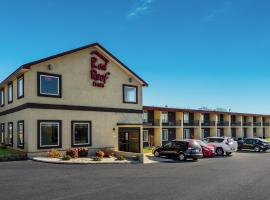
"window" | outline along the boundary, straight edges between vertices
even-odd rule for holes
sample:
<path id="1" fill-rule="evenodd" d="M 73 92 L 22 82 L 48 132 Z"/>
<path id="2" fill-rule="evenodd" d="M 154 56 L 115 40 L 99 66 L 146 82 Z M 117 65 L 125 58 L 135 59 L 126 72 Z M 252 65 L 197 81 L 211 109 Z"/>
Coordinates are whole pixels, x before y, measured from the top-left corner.
<path id="1" fill-rule="evenodd" d="M 3 122 L 0 126 L 0 143 L 3 144 L 5 143 L 5 125 Z"/>
<path id="2" fill-rule="evenodd" d="M 132 103 L 137 104 L 138 102 L 138 87 L 136 86 L 127 85 L 123 85 L 123 102 L 126 103 Z"/>
<path id="3" fill-rule="evenodd" d="M 8 125 L 8 144 L 9 146 L 13 146 L 13 122 L 9 122 Z"/>
<path id="4" fill-rule="evenodd" d="M 143 111 L 143 122 L 148 122 L 148 111 Z"/>
<path id="5" fill-rule="evenodd" d="M 149 139 L 148 136 L 149 138 L 148 134 L 148 130 L 143 130 L 143 142 L 148 142 L 149 140 Z"/>
<path id="6" fill-rule="evenodd" d="M 38 96 L 53 97 L 61 98 L 61 84 L 62 80 L 61 79 L 61 75 L 51 74 L 38 72 Z"/>
<path id="7" fill-rule="evenodd" d="M 204 114 L 201 114 L 201 122 L 204 123 L 205 118 Z"/>
<path id="8" fill-rule="evenodd" d="M 4 88 L 3 87 L 0 91 L 0 106 L 3 107 L 5 102 Z"/>
<path id="9" fill-rule="evenodd" d="M 90 146 L 91 144 L 91 122 L 89 121 L 72 121 L 72 146 Z"/>
<path id="10" fill-rule="evenodd" d="M 8 84 L 8 103 L 12 103 L 13 101 L 13 83 L 12 82 Z"/>
<path id="11" fill-rule="evenodd" d="M 189 123 L 189 113 L 184 113 L 184 123 Z"/>
<path id="12" fill-rule="evenodd" d="M 162 132 L 162 141 L 168 141 L 168 129 L 163 129 Z"/>
<path id="13" fill-rule="evenodd" d="M 43 149 L 55 147 L 61 148 L 62 144 L 61 143 L 61 133 L 62 125 L 61 121 L 57 120 L 50 121 L 44 120 L 40 121 L 38 121 L 38 147 L 39 149 Z"/>
<path id="14" fill-rule="evenodd" d="M 191 139 L 190 129 L 184 129 L 184 139 Z"/>
<path id="15" fill-rule="evenodd" d="M 17 79 L 17 98 L 19 99 L 24 97 L 24 76 L 23 75 L 21 76 Z"/>
<path id="16" fill-rule="evenodd" d="M 18 136 L 17 144 L 18 148 L 24 148 L 24 121 L 18 121 L 17 128 L 17 138 Z"/>
<path id="17" fill-rule="evenodd" d="M 163 124 L 164 123 L 168 123 L 168 112 L 162 112 L 162 117 L 161 115 L 162 119 Z"/>

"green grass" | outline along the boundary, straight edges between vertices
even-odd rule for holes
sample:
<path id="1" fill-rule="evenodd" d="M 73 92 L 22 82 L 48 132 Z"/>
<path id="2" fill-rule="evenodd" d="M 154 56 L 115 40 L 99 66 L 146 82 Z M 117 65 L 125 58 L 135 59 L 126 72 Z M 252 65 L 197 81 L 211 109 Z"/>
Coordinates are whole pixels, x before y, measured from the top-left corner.
<path id="1" fill-rule="evenodd" d="M 152 149 L 154 149 L 150 147 L 146 147 L 143 149 L 143 153 L 152 153 Z"/>
<path id="2" fill-rule="evenodd" d="M 0 148 L 0 156 L 5 156 L 14 155 L 18 155 L 19 153 L 19 152 L 14 150 L 8 149 Z"/>
<path id="3" fill-rule="evenodd" d="M 264 139 L 270 142 L 270 138 L 269 138 Z"/>

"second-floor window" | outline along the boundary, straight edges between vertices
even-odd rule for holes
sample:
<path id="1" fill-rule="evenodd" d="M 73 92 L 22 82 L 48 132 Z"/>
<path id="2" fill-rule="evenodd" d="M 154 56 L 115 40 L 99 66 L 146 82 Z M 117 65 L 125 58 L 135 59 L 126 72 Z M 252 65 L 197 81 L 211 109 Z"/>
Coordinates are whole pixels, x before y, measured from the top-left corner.
<path id="1" fill-rule="evenodd" d="M 38 72 L 38 96 L 52 97 L 56 97 L 61 98 L 61 75 L 44 73 Z"/>
<path id="2" fill-rule="evenodd" d="M 189 113 L 184 113 L 184 123 L 189 123 Z"/>
<path id="3" fill-rule="evenodd" d="M 5 97 L 4 93 L 4 89 L 3 87 L 0 91 L 0 106 L 3 107 L 4 105 Z"/>
<path id="4" fill-rule="evenodd" d="M 12 103 L 13 101 L 13 83 L 12 82 L 8 84 L 8 103 Z"/>
<path id="5" fill-rule="evenodd" d="M 167 123 L 168 121 L 168 112 L 162 112 L 162 121 L 163 123 Z"/>
<path id="6" fill-rule="evenodd" d="M 138 90 L 137 86 L 125 85 L 123 85 L 123 102 L 126 103 L 130 103 L 137 104 L 138 102 Z"/>
<path id="7" fill-rule="evenodd" d="M 148 122 L 148 111 L 143 111 L 143 122 Z"/>
<path id="8" fill-rule="evenodd" d="M 17 80 L 17 98 L 19 99 L 24 97 L 24 76 L 20 76 Z"/>

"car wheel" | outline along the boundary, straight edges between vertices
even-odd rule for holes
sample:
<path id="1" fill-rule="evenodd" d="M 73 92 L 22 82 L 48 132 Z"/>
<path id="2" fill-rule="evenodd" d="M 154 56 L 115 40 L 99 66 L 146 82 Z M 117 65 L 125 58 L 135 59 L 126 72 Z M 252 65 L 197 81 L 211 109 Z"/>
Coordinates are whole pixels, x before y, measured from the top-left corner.
<path id="1" fill-rule="evenodd" d="M 227 152 L 226 155 L 229 156 L 233 153 L 230 152 Z"/>
<path id="2" fill-rule="evenodd" d="M 222 148 L 217 148 L 216 151 L 217 156 L 223 156 L 224 154 L 224 152 Z"/>
<path id="3" fill-rule="evenodd" d="M 179 156 L 178 156 L 180 161 L 185 161 L 186 159 L 186 157 L 184 153 L 180 153 Z"/>
<path id="4" fill-rule="evenodd" d="M 193 158 L 193 161 L 198 161 L 198 158 Z"/>
<path id="5" fill-rule="evenodd" d="M 160 157 L 160 155 L 159 151 L 155 151 L 154 154 L 155 157 Z"/>
<path id="6" fill-rule="evenodd" d="M 260 152 L 261 149 L 259 148 L 261 147 L 255 146 L 254 149 L 255 152 Z"/>

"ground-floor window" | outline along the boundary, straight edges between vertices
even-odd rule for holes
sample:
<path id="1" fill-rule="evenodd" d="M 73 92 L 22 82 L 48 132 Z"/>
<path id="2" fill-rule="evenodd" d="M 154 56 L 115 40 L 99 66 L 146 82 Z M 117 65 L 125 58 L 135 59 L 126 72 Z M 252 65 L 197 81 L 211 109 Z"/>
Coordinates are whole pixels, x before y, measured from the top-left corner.
<path id="1" fill-rule="evenodd" d="M 9 146 L 13 146 L 13 122 L 9 122 L 8 125 L 8 144 Z"/>
<path id="2" fill-rule="evenodd" d="M 168 129 L 162 129 L 162 141 L 168 141 Z"/>
<path id="3" fill-rule="evenodd" d="M 5 143 L 5 124 L 3 123 L 1 123 L 0 128 L 0 143 L 3 144 Z"/>
<path id="4" fill-rule="evenodd" d="M 24 121 L 18 121 L 17 128 L 17 138 L 18 136 L 17 140 L 18 138 L 17 146 L 20 148 L 24 148 Z"/>
<path id="5" fill-rule="evenodd" d="M 61 138 L 62 122 L 59 120 L 39 120 L 38 123 L 38 148 L 42 149 L 43 147 L 44 149 L 49 148 L 56 147 L 61 148 L 62 144 L 61 143 Z"/>
<path id="6" fill-rule="evenodd" d="M 143 142 L 148 142 L 149 139 L 148 130 L 143 130 Z"/>
<path id="7" fill-rule="evenodd" d="M 91 122 L 89 121 L 72 121 L 72 146 L 87 146 L 91 145 Z"/>

